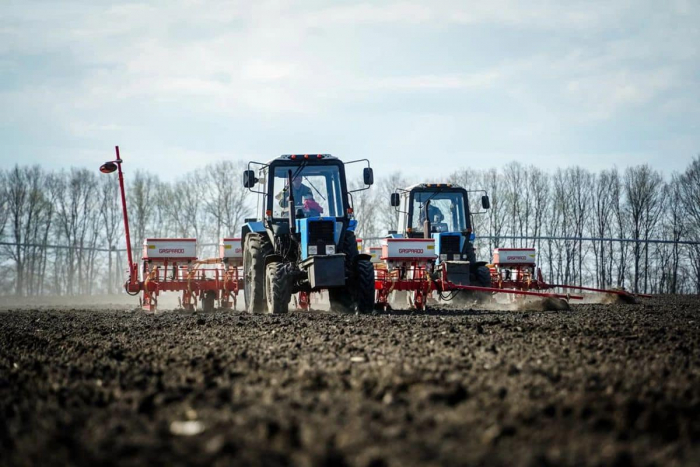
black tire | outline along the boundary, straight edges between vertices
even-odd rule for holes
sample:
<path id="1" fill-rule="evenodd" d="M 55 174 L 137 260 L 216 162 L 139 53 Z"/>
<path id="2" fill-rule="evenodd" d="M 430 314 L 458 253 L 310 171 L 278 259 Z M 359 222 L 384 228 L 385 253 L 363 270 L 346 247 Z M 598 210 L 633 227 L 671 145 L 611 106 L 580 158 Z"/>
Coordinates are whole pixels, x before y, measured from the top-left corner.
<path id="1" fill-rule="evenodd" d="M 265 280 L 265 293 L 268 313 L 273 314 L 284 314 L 288 312 L 288 308 L 291 297 L 291 285 L 290 276 L 288 272 L 289 269 L 285 263 L 276 262 L 272 262 L 267 265 Z"/>
<path id="2" fill-rule="evenodd" d="M 271 251 L 269 243 L 264 240 L 261 235 L 254 233 L 250 233 L 245 238 L 245 242 L 243 258 L 244 269 L 243 273 L 244 283 L 244 288 L 245 310 L 251 313 L 260 313 L 264 311 L 266 307 L 265 298 L 265 276 L 264 259 Z"/>
<path id="3" fill-rule="evenodd" d="M 333 312 L 344 313 L 352 313 L 355 309 L 355 304 L 349 289 L 345 287 L 344 287 L 330 289 L 328 290 L 331 309 Z"/>
<path id="4" fill-rule="evenodd" d="M 358 254 L 356 238 L 354 232 L 346 231 L 339 252 L 346 254 L 346 273 L 351 277 L 345 287 L 329 289 L 329 299 L 332 311 L 344 313 L 351 313 L 355 311 L 356 306 L 352 291 L 352 278 L 353 272 L 351 268 L 353 260 Z"/>
<path id="5" fill-rule="evenodd" d="M 374 310 L 375 298 L 375 279 L 374 266 L 370 261 L 364 260 L 360 260 L 356 262 L 355 279 L 353 285 L 356 305 L 358 313 L 369 313 Z"/>
<path id="6" fill-rule="evenodd" d="M 213 312 L 215 308 L 216 292 L 212 291 L 207 291 L 204 295 L 202 302 L 202 308 L 204 312 Z"/>
<path id="7" fill-rule="evenodd" d="M 475 285 L 482 287 L 492 287 L 491 277 L 491 273 L 488 267 L 484 266 L 479 266 L 475 274 Z"/>
<path id="8" fill-rule="evenodd" d="M 348 265 L 352 265 L 354 258 L 359 254 L 357 244 L 357 240 L 354 232 L 347 230 L 345 234 L 341 248 L 341 252 L 346 255 L 346 269 L 349 269 Z"/>
<path id="9" fill-rule="evenodd" d="M 492 287 L 491 274 L 489 268 L 485 266 L 479 266 L 476 271 L 475 276 L 475 281 L 474 285 L 481 287 Z M 483 291 L 484 292 L 475 292 L 473 297 L 477 303 L 487 303 L 492 296 L 492 293 Z"/>
<path id="10" fill-rule="evenodd" d="M 466 258 L 471 264 L 475 264 L 477 262 L 476 257 L 476 252 L 472 242 L 468 241 L 467 240 L 465 247 L 465 251 L 467 258 Z"/>

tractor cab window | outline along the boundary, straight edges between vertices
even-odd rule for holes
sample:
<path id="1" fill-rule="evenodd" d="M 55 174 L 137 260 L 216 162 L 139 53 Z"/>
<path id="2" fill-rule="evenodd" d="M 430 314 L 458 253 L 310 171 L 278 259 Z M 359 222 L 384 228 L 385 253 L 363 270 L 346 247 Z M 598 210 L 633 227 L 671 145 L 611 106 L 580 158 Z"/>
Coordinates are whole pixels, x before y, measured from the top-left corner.
<path id="1" fill-rule="evenodd" d="M 414 231 L 419 232 L 423 231 L 423 224 L 428 214 L 431 224 L 431 228 L 433 232 L 457 232 L 466 230 L 467 226 L 464 194 L 460 192 L 421 191 L 412 193 L 412 206 L 410 224 Z M 430 202 L 427 212 L 425 208 L 427 200 Z"/>
<path id="2" fill-rule="evenodd" d="M 339 168 L 335 165 L 326 165 L 320 166 L 308 165 L 299 170 L 300 165 L 292 165 L 288 166 L 278 166 L 274 168 L 273 191 L 273 218 L 284 218 L 288 216 L 288 200 L 289 196 L 288 175 L 290 169 L 294 176 L 292 187 L 294 197 L 295 211 L 301 209 L 306 217 L 340 217 L 344 214 Z"/>

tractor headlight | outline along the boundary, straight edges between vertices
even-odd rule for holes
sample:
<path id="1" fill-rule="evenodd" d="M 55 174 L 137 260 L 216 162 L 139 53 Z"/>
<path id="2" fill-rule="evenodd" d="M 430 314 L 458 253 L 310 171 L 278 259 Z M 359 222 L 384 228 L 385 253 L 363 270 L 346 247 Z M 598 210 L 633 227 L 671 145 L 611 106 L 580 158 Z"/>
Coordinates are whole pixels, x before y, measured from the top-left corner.
<path id="1" fill-rule="evenodd" d="M 318 253 L 318 247 L 315 245 L 309 245 L 308 248 L 308 254 L 311 255 L 317 255 Z"/>
<path id="2" fill-rule="evenodd" d="M 442 261 L 446 261 L 448 259 L 448 255 L 446 254 L 440 254 L 440 260 Z"/>
<path id="3" fill-rule="evenodd" d="M 335 245 L 327 245 L 326 248 L 326 254 L 328 255 L 332 255 L 336 253 Z"/>

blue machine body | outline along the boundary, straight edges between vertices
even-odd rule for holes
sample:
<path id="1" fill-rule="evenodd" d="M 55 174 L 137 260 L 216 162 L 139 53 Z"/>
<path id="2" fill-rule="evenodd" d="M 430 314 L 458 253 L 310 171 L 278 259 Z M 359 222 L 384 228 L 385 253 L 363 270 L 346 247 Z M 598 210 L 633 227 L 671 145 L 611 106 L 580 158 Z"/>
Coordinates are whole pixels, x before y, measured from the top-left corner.
<path id="1" fill-rule="evenodd" d="M 467 256 L 461 253 L 465 251 L 465 243 L 468 241 L 473 242 L 475 239 L 475 235 L 473 232 L 469 234 L 469 239 L 463 233 L 459 232 L 442 232 L 440 233 L 433 233 L 431 237 L 435 239 L 435 249 L 437 257 L 436 264 L 440 264 L 442 260 L 440 256 L 442 252 L 441 251 L 441 247 L 443 244 L 442 239 L 446 237 L 459 237 L 460 240 L 459 245 L 459 250 L 460 252 L 458 257 L 448 258 L 451 260 L 467 260 Z"/>
<path id="2" fill-rule="evenodd" d="M 252 221 L 245 223 L 243 227 L 243 231 L 247 230 L 251 232 L 261 233 L 265 232 L 265 227 L 262 221 Z"/>
<path id="3" fill-rule="evenodd" d="M 433 233 L 432 237 L 435 241 L 435 251 L 437 256 L 436 260 L 436 264 L 441 264 L 441 258 L 440 256 L 442 252 L 441 249 L 443 243 L 441 240 L 448 237 L 459 237 L 459 248 L 460 252 L 464 250 L 464 245 L 466 240 L 464 236 L 459 232 L 442 232 L 438 233 Z M 461 260 L 461 257 L 451 258 L 453 260 Z"/>
<path id="4" fill-rule="evenodd" d="M 340 236 L 343 223 L 337 221 L 335 217 L 312 217 L 308 218 L 296 219 L 296 228 L 300 236 L 301 246 L 301 259 L 304 260 L 309 257 L 308 251 L 309 241 L 309 227 L 312 223 L 324 221 L 329 221 L 333 222 L 334 230 L 333 234 L 334 238 L 334 245 L 337 247 L 340 240 Z M 325 252 L 321 252 L 317 253 L 322 256 Z"/>

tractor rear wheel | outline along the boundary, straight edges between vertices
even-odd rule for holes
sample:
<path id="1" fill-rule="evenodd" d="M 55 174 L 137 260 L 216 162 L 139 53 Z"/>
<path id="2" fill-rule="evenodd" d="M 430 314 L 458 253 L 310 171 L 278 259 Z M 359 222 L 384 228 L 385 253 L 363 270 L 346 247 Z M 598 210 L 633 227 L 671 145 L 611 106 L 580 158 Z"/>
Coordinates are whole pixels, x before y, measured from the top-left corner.
<path id="1" fill-rule="evenodd" d="M 245 238 L 244 252 L 243 257 L 244 269 L 243 273 L 244 279 L 244 287 L 245 309 L 250 313 L 261 313 L 265 308 L 265 274 L 264 259 L 271 251 L 270 245 L 258 233 L 250 233 Z"/>
<path id="2" fill-rule="evenodd" d="M 279 262 L 272 262 L 267 265 L 266 271 L 265 286 L 266 298 L 268 313 L 273 314 L 284 314 L 288 312 L 288 308 L 291 297 L 291 283 L 287 265 Z"/>
<path id="3" fill-rule="evenodd" d="M 352 288 L 354 285 L 352 280 L 354 273 L 351 269 L 352 261 L 358 254 L 356 238 L 354 232 L 347 230 L 342 241 L 339 252 L 346 254 L 345 262 L 346 262 L 345 268 L 349 279 L 344 287 L 336 288 L 328 290 L 331 309 L 336 312 L 351 313 L 355 311 L 356 305 Z"/>
<path id="4" fill-rule="evenodd" d="M 360 260 L 356 262 L 355 279 L 353 282 L 356 306 L 359 313 L 369 313 L 374 310 L 375 298 L 375 277 L 374 266 L 370 261 L 364 260 Z"/>

